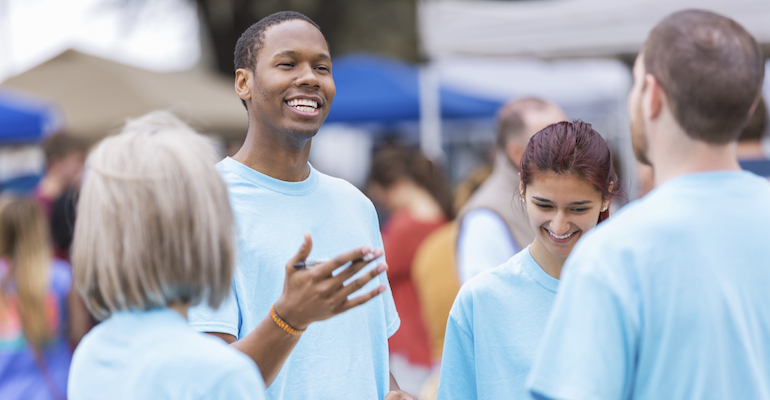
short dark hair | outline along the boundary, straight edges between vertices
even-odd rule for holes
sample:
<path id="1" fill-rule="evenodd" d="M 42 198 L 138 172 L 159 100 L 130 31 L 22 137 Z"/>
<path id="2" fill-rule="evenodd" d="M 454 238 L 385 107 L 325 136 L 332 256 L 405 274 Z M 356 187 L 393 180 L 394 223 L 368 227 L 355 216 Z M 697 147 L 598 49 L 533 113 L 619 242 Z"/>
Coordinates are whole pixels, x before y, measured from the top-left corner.
<path id="1" fill-rule="evenodd" d="M 760 97 L 759 101 L 755 109 L 746 126 L 742 131 L 738 139 L 739 142 L 750 141 L 760 141 L 766 132 L 768 125 L 768 111 L 764 99 Z"/>
<path id="2" fill-rule="evenodd" d="M 760 92 L 764 74 L 763 58 L 757 42 L 741 25 L 729 18 L 707 11 L 690 9 L 674 13 L 667 17 L 652 30 L 643 48 L 645 72 L 654 76 L 668 97 L 673 115 L 677 121 L 691 138 L 714 144 L 724 144 L 735 140 L 749 119 L 749 111 Z"/>
<path id="3" fill-rule="evenodd" d="M 523 135 L 527 129 L 525 114 L 531 111 L 540 111 L 546 109 L 550 104 L 543 100 L 536 98 L 523 98 L 515 100 L 509 101 L 500 108 L 497 115 L 497 144 L 499 148 L 504 149 L 509 141 L 513 138 Z"/>
<path id="4" fill-rule="evenodd" d="M 64 132 L 61 132 L 48 137 L 43 141 L 42 146 L 45 155 L 46 167 L 50 166 L 53 162 L 61 160 L 74 153 L 87 153 L 89 148 L 89 142 L 84 139 L 80 138 Z"/>
<path id="5" fill-rule="evenodd" d="M 256 22 L 243 32 L 236 44 L 234 55 L 234 68 L 237 70 L 242 68 L 254 71 L 256 63 L 257 55 L 264 45 L 264 36 L 267 29 L 282 22 L 294 20 L 300 20 L 308 22 L 321 31 L 320 27 L 311 19 L 304 14 L 294 11 L 281 11 L 269 15 Z M 246 107 L 246 102 L 242 100 L 244 107 Z"/>

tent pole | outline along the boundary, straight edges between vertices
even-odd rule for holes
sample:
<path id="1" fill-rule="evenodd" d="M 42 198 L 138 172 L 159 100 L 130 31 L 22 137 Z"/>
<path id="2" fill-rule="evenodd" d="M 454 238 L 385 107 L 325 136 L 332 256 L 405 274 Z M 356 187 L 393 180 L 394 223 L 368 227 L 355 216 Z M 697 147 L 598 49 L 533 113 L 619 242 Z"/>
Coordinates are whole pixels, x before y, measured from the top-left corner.
<path id="1" fill-rule="evenodd" d="M 446 159 L 442 147 L 440 94 L 438 73 L 434 64 L 429 62 L 429 63 L 420 68 L 419 79 L 420 119 L 420 148 L 424 154 L 434 161 L 442 162 Z"/>

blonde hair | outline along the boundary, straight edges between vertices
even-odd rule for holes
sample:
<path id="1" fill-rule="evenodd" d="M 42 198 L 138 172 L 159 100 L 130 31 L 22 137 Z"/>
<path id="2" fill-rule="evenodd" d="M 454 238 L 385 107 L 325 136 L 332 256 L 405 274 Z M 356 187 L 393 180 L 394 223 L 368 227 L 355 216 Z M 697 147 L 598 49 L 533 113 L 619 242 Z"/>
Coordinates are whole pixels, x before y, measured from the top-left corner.
<path id="1" fill-rule="evenodd" d="M 45 309 L 45 298 L 48 291 L 50 277 L 51 249 L 49 241 L 49 231 L 47 222 L 39 205 L 33 199 L 12 197 L 3 197 L 0 201 L 0 257 L 6 260 L 10 268 L 9 273 L 0 285 L 0 319 L 7 318 L 10 307 L 16 307 L 20 316 L 25 337 L 33 349 L 38 350 L 54 337 L 48 326 Z M 14 287 L 16 304 L 8 297 L 8 287 L 12 283 Z"/>
<path id="2" fill-rule="evenodd" d="M 120 134 L 103 140 L 88 157 L 84 183 L 80 192 L 72 255 L 74 280 L 89 309 L 97 318 L 104 319 L 114 312 L 124 310 L 147 310 L 175 304 L 195 305 L 205 300 L 213 308 L 218 307 L 229 292 L 234 268 L 234 223 L 225 185 L 215 169 L 216 153 L 210 140 L 197 133 L 168 112 L 155 112 L 128 122 Z"/>

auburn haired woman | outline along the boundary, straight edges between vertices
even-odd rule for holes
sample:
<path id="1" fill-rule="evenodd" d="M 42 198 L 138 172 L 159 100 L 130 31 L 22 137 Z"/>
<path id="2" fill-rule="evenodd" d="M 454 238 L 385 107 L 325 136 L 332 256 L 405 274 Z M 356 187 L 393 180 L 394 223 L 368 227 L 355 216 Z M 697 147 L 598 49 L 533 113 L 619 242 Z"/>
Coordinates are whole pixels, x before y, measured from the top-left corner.
<path id="1" fill-rule="evenodd" d="M 462 286 L 450 313 L 446 333 L 438 395 L 438 399 L 530 399 L 525 387 L 525 381 L 556 292 L 562 268 L 567 257 L 583 235 L 609 216 L 608 210 L 611 199 L 620 195 L 617 175 L 613 167 L 611 152 L 604 139 L 585 122 L 558 122 L 545 128 L 533 136 L 526 148 L 521 163 L 520 203 L 526 210 L 531 227 L 537 236 L 532 243 L 504 264 L 477 276 Z"/>

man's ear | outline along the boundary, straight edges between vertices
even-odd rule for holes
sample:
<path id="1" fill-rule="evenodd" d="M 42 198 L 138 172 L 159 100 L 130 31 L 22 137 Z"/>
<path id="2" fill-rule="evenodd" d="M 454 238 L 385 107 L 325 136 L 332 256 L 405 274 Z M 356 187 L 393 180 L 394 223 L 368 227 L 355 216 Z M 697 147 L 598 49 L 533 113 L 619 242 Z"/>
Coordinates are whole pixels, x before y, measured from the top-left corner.
<path id="1" fill-rule="evenodd" d="M 235 90 L 236 92 L 242 100 L 250 100 L 251 96 L 251 85 L 253 77 L 252 71 L 244 68 L 240 68 L 236 70 L 235 77 Z"/>
<path id="2" fill-rule="evenodd" d="M 654 76 L 650 74 L 645 74 L 645 85 L 647 89 L 647 96 L 643 95 L 643 99 L 648 103 L 648 115 L 649 119 L 655 119 L 659 117 L 663 109 L 664 104 L 666 100 L 665 94 L 662 87 Z"/>

